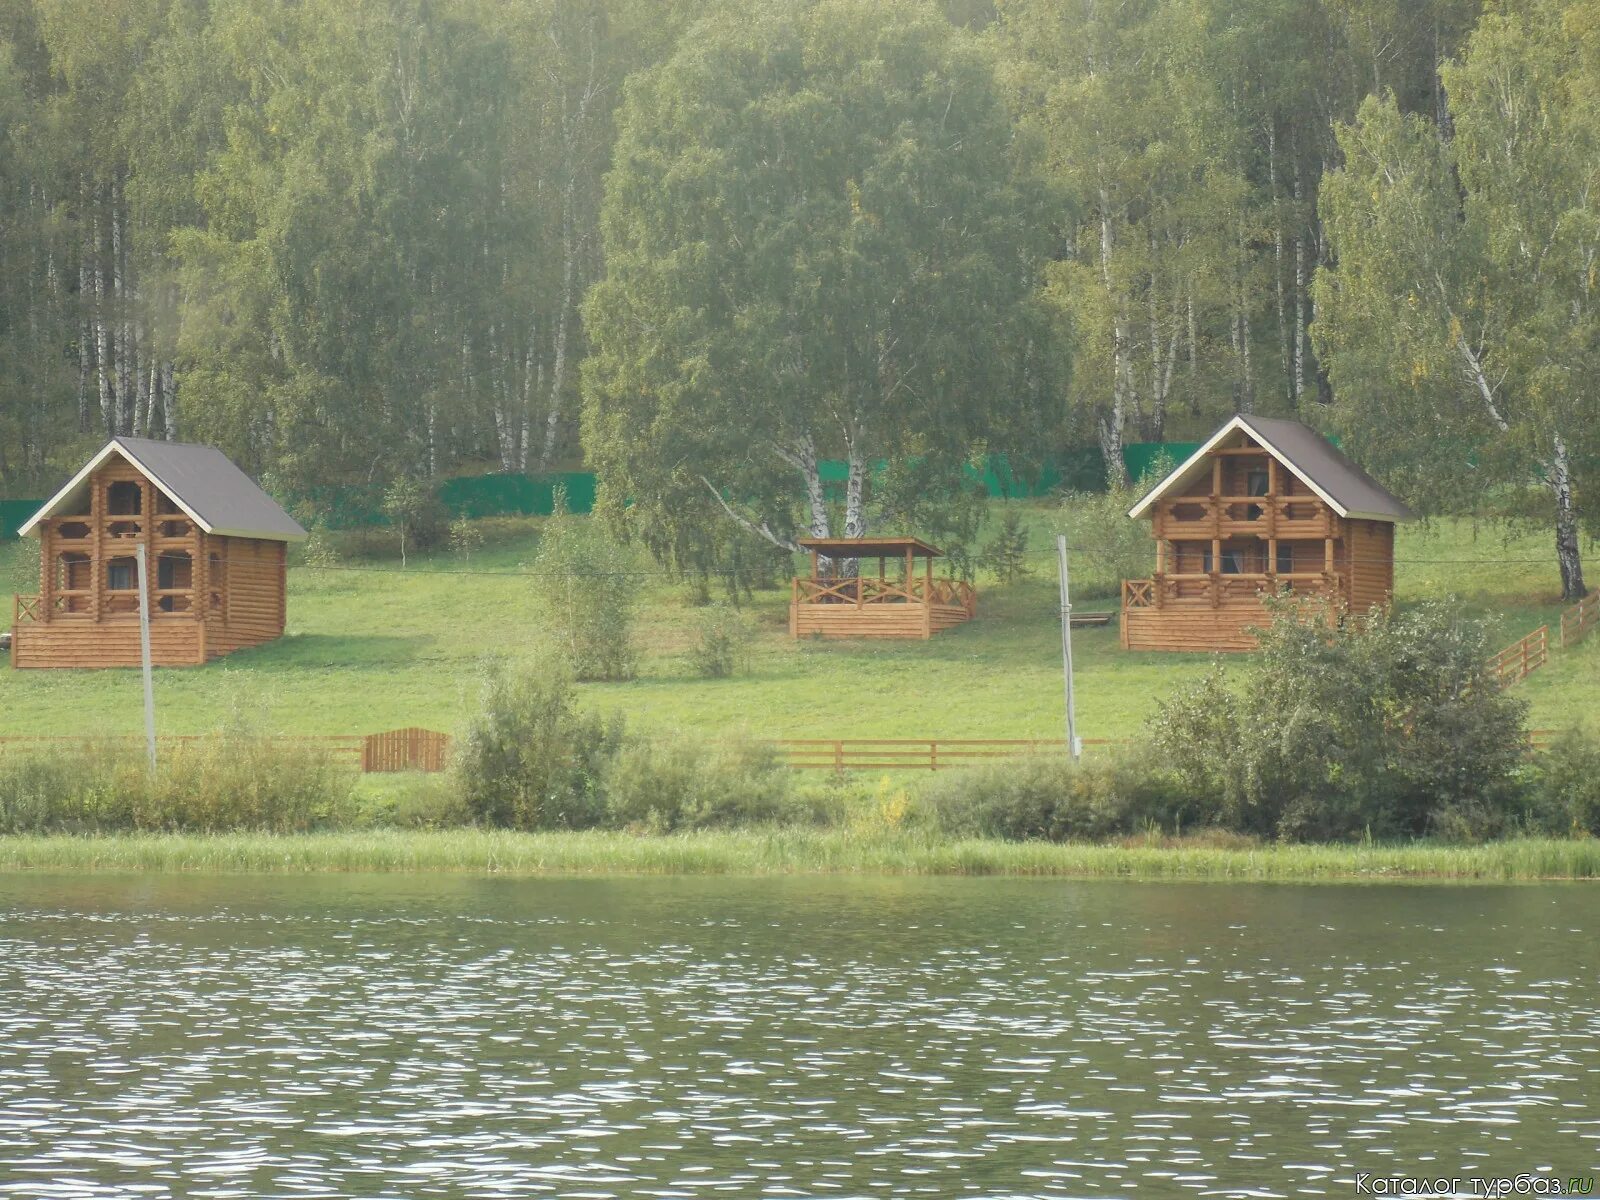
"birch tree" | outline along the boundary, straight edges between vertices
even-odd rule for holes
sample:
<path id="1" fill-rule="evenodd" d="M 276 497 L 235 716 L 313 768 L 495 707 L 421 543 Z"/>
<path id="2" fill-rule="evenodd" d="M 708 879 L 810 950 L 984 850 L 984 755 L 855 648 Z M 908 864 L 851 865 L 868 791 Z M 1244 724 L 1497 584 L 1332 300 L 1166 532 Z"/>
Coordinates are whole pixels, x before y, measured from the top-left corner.
<path id="1" fill-rule="evenodd" d="M 602 213 L 608 276 L 591 291 L 584 313 L 592 350 L 585 377 L 584 447 L 613 509 L 630 500 L 629 520 L 659 552 L 677 552 L 709 523 L 726 520 L 777 548 L 793 549 L 797 535 L 863 537 L 871 528 L 875 465 L 915 462 L 950 484 L 962 463 L 990 448 L 1022 445 L 1039 420 L 1036 380 L 1046 371 L 1042 332 L 1030 307 L 1036 260 L 1024 191 L 1011 181 L 1010 125 L 989 61 L 976 42 L 919 4 L 825 0 L 810 6 L 767 5 L 747 22 L 697 25 L 664 65 L 630 82 Z M 827 458 L 846 463 L 842 502 L 831 505 L 819 466 Z"/>
<path id="2" fill-rule="evenodd" d="M 1460 61 L 1443 69 L 1453 137 L 1427 118 L 1402 116 L 1391 100 L 1368 99 L 1354 124 L 1338 130 L 1347 165 L 1324 184 L 1324 215 L 1339 265 L 1317 281 L 1321 315 L 1313 331 L 1329 365 L 1344 422 L 1357 452 L 1391 473 L 1421 504 L 1435 508 L 1499 502 L 1504 515 L 1535 486 L 1544 494 L 1543 518 L 1552 527 L 1564 598 L 1585 595 L 1578 522 L 1581 500 L 1596 466 L 1592 382 L 1600 333 L 1593 293 L 1600 236 L 1600 130 L 1579 98 L 1585 83 L 1566 4 L 1533 0 L 1485 16 Z"/>

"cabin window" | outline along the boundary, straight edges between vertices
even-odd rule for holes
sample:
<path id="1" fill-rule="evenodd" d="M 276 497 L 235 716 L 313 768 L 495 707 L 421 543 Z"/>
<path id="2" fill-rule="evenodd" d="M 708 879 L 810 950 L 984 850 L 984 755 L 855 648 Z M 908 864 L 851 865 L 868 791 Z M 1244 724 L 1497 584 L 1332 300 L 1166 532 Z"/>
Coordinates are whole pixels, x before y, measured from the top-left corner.
<path id="1" fill-rule="evenodd" d="M 140 484 L 134 481 L 116 481 L 109 485 L 107 491 L 107 512 L 112 515 L 140 515 L 142 511 L 142 496 L 143 490 Z"/>
<path id="2" fill-rule="evenodd" d="M 1221 555 L 1221 574 L 1244 574 L 1244 556 L 1241 550 L 1224 550 Z"/>
<path id="3" fill-rule="evenodd" d="M 176 515 L 181 511 L 175 502 L 163 492 L 157 490 L 155 498 L 155 512 L 159 515 Z"/>
<path id="4" fill-rule="evenodd" d="M 79 540 L 87 537 L 89 533 L 89 527 L 85 522 L 71 521 L 59 525 L 56 532 L 59 538 L 66 540 Z"/>
<path id="5" fill-rule="evenodd" d="M 186 520 L 169 520 L 161 523 L 158 528 L 159 536 L 170 539 L 180 539 L 188 536 L 191 529 L 190 523 Z"/>
<path id="6" fill-rule="evenodd" d="M 1259 469 L 1252 469 L 1247 472 L 1246 481 L 1247 486 L 1246 494 L 1250 496 L 1267 496 L 1269 489 L 1269 472 L 1264 468 Z"/>
<path id="7" fill-rule="evenodd" d="M 1293 544 L 1281 543 L 1277 546 L 1276 555 L 1276 571 L 1280 574 L 1293 574 L 1295 570 L 1294 555 L 1294 549 Z"/>
<path id="8" fill-rule="evenodd" d="M 112 558 L 107 565 L 107 589 L 113 591 L 132 591 L 136 589 L 136 564 L 134 559 L 130 557 Z"/>
<path id="9" fill-rule="evenodd" d="M 91 565 L 89 556 L 81 552 L 65 552 L 58 556 L 57 588 L 64 591 L 87 590 L 91 585 L 90 577 Z"/>
<path id="10" fill-rule="evenodd" d="M 158 560 L 158 588 L 162 590 L 177 589 L 189 589 L 192 585 L 192 561 L 189 555 L 183 552 L 170 552 L 161 554 Z"/>

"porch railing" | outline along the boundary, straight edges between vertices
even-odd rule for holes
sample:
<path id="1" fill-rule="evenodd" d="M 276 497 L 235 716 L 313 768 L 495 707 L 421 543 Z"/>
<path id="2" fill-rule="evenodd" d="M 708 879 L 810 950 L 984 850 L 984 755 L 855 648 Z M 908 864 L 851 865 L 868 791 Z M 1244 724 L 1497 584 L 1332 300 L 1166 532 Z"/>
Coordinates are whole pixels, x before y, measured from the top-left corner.
<path id="1" fill-rule="evenodd" d="M 1322 572 L 1248 573 L 1199 572 L 1195 573 L 1167 573 L 1147 579 L 1123 581 L 1123 610 L 1158 609 L 1170 603 L 1209 603 L 1216 605 L 1227 599 L 1261 595 L 1332 596 L 1338 592 L 1338 577 Z"/>
<path id="2" fill-rule="evenodd" d="M 794 579 L 794 597 L 802 605 L 834 605 L 931 604 L 961 607 L 971 611 L 975 600 L 975 591 L 967 582 L 949 579 L 913 579 L 910 584 L 880 579 L 869 575 L 833 579 L 799 578 Z"/>
<path id="3" fill-rule="evenodd" d="M 38 622 L 42 619 L 42 597 L 38 595 L 14 595 L 13 618 L 13 625 Z"/>

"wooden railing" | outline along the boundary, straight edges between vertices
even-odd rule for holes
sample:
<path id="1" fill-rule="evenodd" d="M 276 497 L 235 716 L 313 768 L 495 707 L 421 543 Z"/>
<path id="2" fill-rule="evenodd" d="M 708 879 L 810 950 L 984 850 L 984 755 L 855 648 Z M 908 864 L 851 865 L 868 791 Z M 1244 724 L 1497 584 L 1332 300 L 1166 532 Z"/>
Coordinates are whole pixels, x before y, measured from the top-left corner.
<path id="1" fill-rule="evenodd" d="M 1549 660 L 1549 633 L 1547 624 L 1542 626 L 1520 639 L 1488 660 L 1487 668 L 1499 689 L 1503 690 L 1525 678 Z"/>
<path id="2" fill-rule="evenodd" d="M 1265 595 L 1293 594 L 1298 596 L 1337 595 L 1339 578 L 1324 572 L 1277 573 L 1273 572 L 1170 572 L 1147 579 L 1123 581 L 1123 610 L 1157 608 L 1176 602 L 1204 602 L 1216 605 L 1227 599 Z"/>
<path id="3" fill-rule="evenodd" d="M 799 578 L 794 579 L 794 596 L 799 603 L 809 605 L 838 605 L 917 604 L 928 603 L 963 607 L 972 611 L 976 593 L 969 583 L 952 579 L 913 579 L 909 585 L 867 576 L 831 579 Z"/>
<path id="4" fill-rule="evenodd" d="M 1064 739 L 886 739 L 848 738 L 844 739 L 776 739 L 771 742 L 789 767 L 797 769 L 826 769 L 841 772 L 852 770 L 937 770 L 973 764 L 983 760 L 1039 756 L 1061 756 L 1067 753 Z M 1083 746 L 1090 747 L 1118 744 L 1121 739 L 1082 739 Z"/>
<path id="5" fill-rule="evenodd" d="M 38 595 L 25 596 L 21 595 L 14 595 L 13 626 L 28 622 L 37 622 L 41 620 L 41 611 L 42 597 Z"/>
<path id="6" fill-rule="evenodd" d="M 1600 591 L 1590 593 L 1576 604 L 1562 612 L 1559 625 L 1560 633 L 1560 643 L 1563 648 L 1576 644 L 1590 629 L 1600 622 Z"/>
<path id="7" fill-rule="evenodd" d="M 1227 495 L 1223 496 L 1178 497 L 1160 503 L 1158 536 L 1204 535 L 1223 537 L 1236 534 L 1284 538 L 1324 537 L 1332 534 L 1331 512 L 1314 496 L 1255 496 Z M 1187 510 L 1191 515 L 1177 515 Z"/>

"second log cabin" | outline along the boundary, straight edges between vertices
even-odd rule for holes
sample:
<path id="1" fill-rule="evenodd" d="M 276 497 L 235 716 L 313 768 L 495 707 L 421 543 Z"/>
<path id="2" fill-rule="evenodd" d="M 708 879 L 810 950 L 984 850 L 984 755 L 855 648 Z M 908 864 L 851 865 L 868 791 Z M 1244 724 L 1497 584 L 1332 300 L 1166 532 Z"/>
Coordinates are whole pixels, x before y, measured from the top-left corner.
<path id="1" fill-rule="evenodd" d="M 12 665 L 18 668 L 118 667 L 140 664 L 137 548 L 145 548 L 153 662 L 161 666 L 194 665 L 282 636 L 286 623 L 286 543 L 302 540 L 306 532 L 226 456 L 211 447 L 118 436 L 110 441 L 18 531 L 40 540 L 40 593 L 14 597 Z"/>
<path id="2" fill-rule="evenodd" d="M 1297 421 L 1239 415 L 1228 421 L 1130 510 L 1130 518 L 1150 520 L 1155 546 L 1155 570 L 1150 578 L 1123 581 L 1121 644 L 1128 649 L 1184 651 L 1249 650 L 1257 645 L 1251 630 L 1266 623 L 1265 595 L 1317 596 L 1356 612 L 1391 602 L 1395 523 L 1413 518 L 1410 510 L 1319 433 Z"/>

